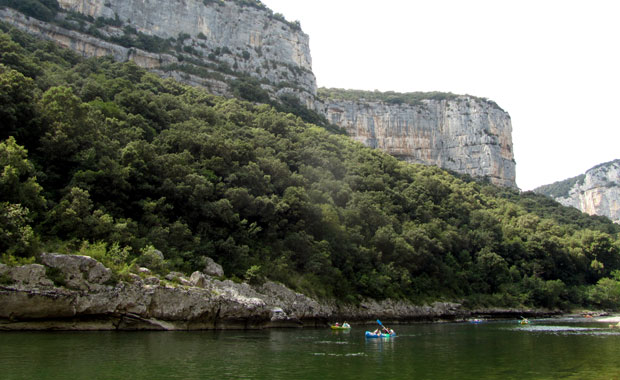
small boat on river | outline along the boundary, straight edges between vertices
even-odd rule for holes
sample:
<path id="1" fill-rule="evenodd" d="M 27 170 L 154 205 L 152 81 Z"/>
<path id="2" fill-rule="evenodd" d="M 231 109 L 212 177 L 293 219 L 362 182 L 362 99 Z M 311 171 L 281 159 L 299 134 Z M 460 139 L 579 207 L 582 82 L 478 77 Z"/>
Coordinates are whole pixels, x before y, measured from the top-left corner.
<path id="1" fill-rule="evenodd" d="M 396 333 L 392 331 L 390 334 L 381 332 L 379 333 L 368 331 L 365 332 L 365 337 L 368 338 L 386 338 L 395 337 L 396 335 Z"/>
<path id="2" fill-rule="evenodd" d="M 396 333 L 392 329 L 388 328 L 382 324 L 380 320 L 377 319 L 377 323 L 381 326 L 381 329 L 376 329 L 374 332 L 368 331 L 365 332 L 365 337 L 368 338 L 386 338 L 395 337 Z"/>
<path id="3" fill-rule="evenodd" d="M 331 329 L 334 330 L 347 330 L 351 329 L 351 326 L 346 322 L 345 322 L 341 325 L 337 323 L 335 325 L 331 325 Z"/>

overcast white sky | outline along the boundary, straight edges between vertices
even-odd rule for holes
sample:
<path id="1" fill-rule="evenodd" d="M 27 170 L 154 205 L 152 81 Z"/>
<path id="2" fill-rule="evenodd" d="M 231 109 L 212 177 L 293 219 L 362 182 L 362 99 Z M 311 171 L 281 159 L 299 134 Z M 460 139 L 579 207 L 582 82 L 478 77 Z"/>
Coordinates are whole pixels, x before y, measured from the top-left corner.
<path id="1" fill-rule="evenodd" d="M 493 100 L 511 115 L 518 185 L 523 191 L 578 175 L 598 164 L 620 158 L 620 0 L 276 0 L 262 0 L 272 11 L 283 14 L 289 21 L 299 20 L 304 32 L 309 35 L 313 67 L 319 87 L 405 92 L 422 91 L 441 91 L 485 97 Z"/>

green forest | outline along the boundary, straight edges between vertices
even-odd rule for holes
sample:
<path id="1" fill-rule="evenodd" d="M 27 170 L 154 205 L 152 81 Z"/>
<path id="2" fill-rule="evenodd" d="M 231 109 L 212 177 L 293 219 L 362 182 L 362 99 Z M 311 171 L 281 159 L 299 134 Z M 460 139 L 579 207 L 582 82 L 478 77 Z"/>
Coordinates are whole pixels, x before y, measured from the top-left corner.
<path id="1" fill-rule="evenodd" d="M 202 90 L 159 78 L 130 62 L 120 63 L 107 58 L 84 59 L 73 53 L 0 24 L 0 251 L 2 262 L 11 266 L 35 261 L 41 251 L 92 255 L 114 270 L 119 281 L 141 264 L 163 274 L 171 270 L 187 273 L 204 268 L 207 256 L 221 264 L 228 279 L 258 283 L 270 279 L 314 297 L 356 303 L 367 297 L 401 299 L 413 301 L 457 300 L 471 306 L 531 306 L 567 309 L 573 307 L 619 308 L 620 302 L 620 227 L 601 217 L 590 217 L 541 195 L 496 186 L 429 166 L 407 164 L 290 113 L 279 112 L 273 106 L 214 96 Z"/>

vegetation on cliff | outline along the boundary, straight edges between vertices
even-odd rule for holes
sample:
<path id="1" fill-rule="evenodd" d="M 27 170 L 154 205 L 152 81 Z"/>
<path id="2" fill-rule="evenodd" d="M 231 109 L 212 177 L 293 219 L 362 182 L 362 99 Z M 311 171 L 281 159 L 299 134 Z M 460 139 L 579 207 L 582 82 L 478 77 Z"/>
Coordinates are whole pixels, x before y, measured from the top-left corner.
<path id="1" fill-rule="evenodd" d="M 554 198 L 567 197 L 571 189 L 577 184 L 581 185 L 585 179 L 585 174 L 581 174 L 581 175 L 564 180 L 555 182 L 551 184 L 541 186 L 533 190 L 534 192 L 542 194 Z"/>
<path id="2" fill-rule="evenodd" d="M 586 178 L 586 174 L 605 168 L 620 164 L 620 159 L 599 164 L 587 170 L 586 173 L 570 178 L 564 180 L 541 186 L 533 190 L 534 192 L 546 195 L 555 199 L 569 197 L 571 190 L 578 186 L 582 186 Z M 616 186 L 613 180 L 602 179 L 603 186 Z"/>
<path id="3" fill-rule="evenodd" d="M 438 168 L 403 163 L 390 156 L 265 105 L 213 96 L 203 91 L 157 77 L 131 63 L 117 63 L 107 58 L 84 60 L 70 52 L 1 25 L 0 42 L 0 248 L 4 262 L 12 263 L 45 251 L 88 252 L 88 247 L 97 247 L 98 255 L 121 270 L 136 260 L 146 262 L 153 259 L 155 248 L 165 254 L 158 271 L 179 270 L 187 273 L 204 267 L 207 256 L 222 264 L 228 277 L 255 281 L 270 278 L 312 296 L 334 297 L 354 302 L 361 297 L 409 299 L 415 301 L 463 299 L 474 304 L 561 307 L 572 305 L 619 306 L 620 262 L 619 227 L 604 218 L 594 218 L 563 207 L 545 197 L 531 193 L 523 194 L 450 174 Z"/>
<path id="4" fill-rule="evenodd" d="M 18 10 L 27 15 L 43 21 L 51 21 L 56 15 L 60 8 L 57 0 L 0 0 L 0 6 L 8 6 Z"/>
<path id="5" fill-rule="evenodd" d="M 332 88 L 319 88 L 317 93 L 318 97 L 324 101 L 335 100 L 341 100 L 356 101 L 360 100 L 384 102 L 390 104 L 405 104 L 415 106 L 419 106 L 423 105 L 423 100 L 452 100 L 456 99 L 460 96 L 449 92 L 418 92 L 400 93 L 392 91 L 382 92 L 377 90 L 373 91 L 355 90 Z M 490 104 L 492 107 L 503 111 L 494 101 L 484 98 L 467 95 L 470 98 L 480 100 Z"/>

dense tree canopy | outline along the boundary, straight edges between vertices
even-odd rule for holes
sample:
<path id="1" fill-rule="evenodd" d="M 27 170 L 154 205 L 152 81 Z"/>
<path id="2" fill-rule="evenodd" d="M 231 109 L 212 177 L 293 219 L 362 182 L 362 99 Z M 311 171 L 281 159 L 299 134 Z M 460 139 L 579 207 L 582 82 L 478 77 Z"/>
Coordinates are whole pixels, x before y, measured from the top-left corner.
<path id="1" fill-rule="evenodd" d="M 458 299 L 477 304 L 561 307 L 571 305 L 618 306 L 618 297 L 614 290 L 620 275 L 618 227 L 605 218 L 594 218 L 564 207 L 542 196 L 498 187 L 451 174 L 436 167 L 406 164 L 390 156 L 266 105 L 218 97 L 147 72 L 130 62 L 117 63 L 108 58 L 84 60 L 48 42 L 39 41 L 3 26 L 0 42 L 5 47 L 0 54 L 0 190 L 0 250 L 6 263 L 45 250 L 72 252 L 90 250 L 116 268 L 125 268 L 135 261 L 153 263 L 153 250 L 163 251 L 164 261 L 156 263 L 158 270 L 201 270 L 209 256 L 223 265 L 228 278 L 258 281 L 269 277 L 308 294 L 356 302 L 362 297 L 411 299 L 417 301 Z"/>

